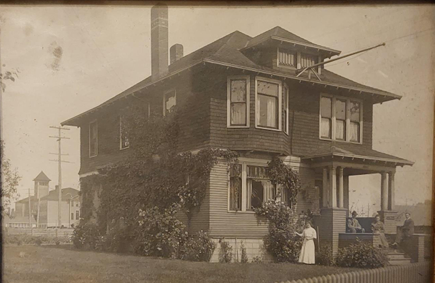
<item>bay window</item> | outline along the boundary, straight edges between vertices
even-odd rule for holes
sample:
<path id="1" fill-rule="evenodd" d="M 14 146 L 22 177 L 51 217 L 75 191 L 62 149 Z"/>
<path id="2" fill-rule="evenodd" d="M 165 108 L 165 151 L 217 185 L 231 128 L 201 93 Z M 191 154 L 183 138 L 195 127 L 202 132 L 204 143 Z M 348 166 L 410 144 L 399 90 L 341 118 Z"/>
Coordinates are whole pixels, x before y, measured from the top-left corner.
<path id="1" fill-rule="evenodd" d="M 227 127 L 249 127 L 249 102 L 250 100 L 249 95 L 250 81 L 249 83 L 250 76 L 235 76 L 233 77 L 229 77 L 227 83 Z"/>
<path id="2" fill-rule="evenodd" d="M 264 202 L 271 199 L 275 199 L 277 196 L 276 190 L 265 173 L 267 164 L 262 164 L 242 162 L 241 164 L 234 164 L 230 166 L 229 181 L 229 197 L 228 195 L 229 203 L 228 211 L 253 211 L 253 209 L 261 207 Z"/>
<path id="3" fill-rule="evenodd" d="M 320 139 L 328 139 L 342 141 L 361 143 L 362 141 L 362 110 L 361 112 L 362 103 L 359 101 L 351 99 L 325 95 L 321 95 L 320 100 Z"/>
<path id="4" fill-rule="evenodd" d="M 276 130 L 281 130 L 281 88 L 282 90 L 281 82 L 279 81 L 263 78 L 256 78 L 256 128 L 262 128 Z"/>

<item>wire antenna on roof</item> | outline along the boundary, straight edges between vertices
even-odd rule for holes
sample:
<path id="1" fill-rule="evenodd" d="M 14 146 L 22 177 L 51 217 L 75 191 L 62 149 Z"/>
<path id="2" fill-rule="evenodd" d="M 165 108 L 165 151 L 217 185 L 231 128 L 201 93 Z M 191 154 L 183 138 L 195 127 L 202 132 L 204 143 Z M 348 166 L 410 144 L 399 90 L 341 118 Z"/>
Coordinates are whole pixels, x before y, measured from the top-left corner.
<path id="1" fill-rule="evenodd" d="M 311 66 L 306 67 L 302 69 L 297 69 L 296 72 L 297 76 L 295 77 L 298 77 L 307 70 L 312 71 L 316 74 L 314 70 L 313 69 L 319 66 L 323 65 L 339 60 L 355 55 L 361 53 L 386 45 L 386 43 L 382 43 L 372 47 L 361 50 L 342 56 L 326 61 L 315 64 Z"/>

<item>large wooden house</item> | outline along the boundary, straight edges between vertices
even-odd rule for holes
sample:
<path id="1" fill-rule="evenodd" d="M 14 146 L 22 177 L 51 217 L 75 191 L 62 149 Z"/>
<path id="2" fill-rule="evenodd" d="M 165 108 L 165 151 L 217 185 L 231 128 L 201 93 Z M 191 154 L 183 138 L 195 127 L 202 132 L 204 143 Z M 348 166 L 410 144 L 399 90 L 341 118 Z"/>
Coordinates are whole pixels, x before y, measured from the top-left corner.
<path id="1" fill-rule="evenodd" d="M 206 230 L 215 240 L 224 237 L 237 246 L 242 240 L 251 258 L 261 251 L 262 238 L 267 232 L 267 223 L 257 218 L 252 209 L 273 196 L 272 186 L 264 175 L 264 168 L 273 156 L 279 155 L 284 162 L 299 172 L 305 193 L 299 196 L 297 210 L 319 212 L 318 226 L 321 240 L 337 252 L 340 233 L 345 233 L 345 221 L 348 214 L 350 176 L 378 173 L 383 177 L 380 185 L 381 213 L 389 233 L 395 233 L 394 215 L 395 192 L 394 177 L 397 166 L 412 165 L 410 161 L 377 151 L 372 149 L 373 105 L 399 99 L 399 95 L 360 84 L 329 71 L 322 65 L 303 72 L 298 71 L 340 54 L 340 51 L 313 43 L 280 27 L 276 27 L 254 37 L 235 31 L 184 57 L 181 44 L 173 45 L 168 53 L 168 12 L 166 6 L 155 6 L 151 14 L 151 35 L 152 75 L 102 104 L 62 123 L 66 125 L 81 127 L 81 178 L 97 173 L 98 169 L 121 160 L 133 151 L 121 131 L 122 110 L 129 102 L 146 104 L 148 111 L 165 115 L 173 105 L 184 105 L 190 96 L 195 96 L 196 105 L 190 112 L 190 118 L 180 122 L 183 135 L 182 150 L 199 150 L 207 147 L 228 149 L 239 152 L 242 170 L 240 198 L 236 199 L 231 177 L 225 163 L 216 164 L 211 173 L 206 198 L 191 223 L 194 230 Z"/>

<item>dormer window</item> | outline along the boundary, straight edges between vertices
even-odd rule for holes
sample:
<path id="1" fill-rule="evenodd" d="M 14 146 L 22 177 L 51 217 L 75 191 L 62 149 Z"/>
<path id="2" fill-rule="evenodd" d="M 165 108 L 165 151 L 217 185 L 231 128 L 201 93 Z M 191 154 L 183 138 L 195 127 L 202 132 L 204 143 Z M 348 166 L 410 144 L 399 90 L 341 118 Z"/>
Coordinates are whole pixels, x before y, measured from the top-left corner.
<path id="1" fill-rule="evenodd" d="M 291 51 L 286 49 L 278 48 L 278 66 L 291 67 L 296 67 L 296 52 Z"/>
<path id="2" fill-rule="evenodd" d="M 318 56 L 314 55 L 307 54 L 303 53 L 301 53 L 301 57 L 300 61 L 301 63 L 301 67 L 304 68 L 312 66 L 316 64 L 317 64 Z"/>

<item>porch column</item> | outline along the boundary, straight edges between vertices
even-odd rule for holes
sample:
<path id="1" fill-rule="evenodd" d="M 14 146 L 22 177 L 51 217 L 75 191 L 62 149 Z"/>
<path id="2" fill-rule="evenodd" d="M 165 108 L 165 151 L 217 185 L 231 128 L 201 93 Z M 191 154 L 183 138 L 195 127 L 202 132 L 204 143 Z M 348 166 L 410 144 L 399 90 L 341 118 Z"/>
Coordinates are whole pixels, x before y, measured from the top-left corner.
<path id="1" fill-rule="evenodd" d="M 323 207 L 328 207 L 329 200 L 328 189 L 328 169 L 329 168 L 325 167 L 323 169 L 323 186 L 322 190 L 323 200 Z"/>
<path id="2" fill-rule="evenodd" d="M 349 209 L 349 194 L 350 196 L 349 189 L 349 175 L 345 175 L 343 180 L 344 194 L 344 207 L 348 209 Z"/>
<path id="3" fill-rule="evenodd" d="M 338 174 L 338 206 L 339 208 L 343 208 L 344 206 L 344 191 L 343 174 L 344 170 L 343 167 L 339 167 Z"/>
<path id="4" fill-rule="evenodd" d="M 334 208 L 338 207 L 337 206 L 337 197 L 336 178 L 336 168 L 335 166 L 331 166 L 330 169 L 330 177 L 329 184 L 330 192 L 329 190 L 330 200 L 330 206 Z"/>
<path id="5" fill-rule="evenodd" d="M 387 174 L 386 172 L 382 172 L 381 175 L 381 211 L 386 211 L 387 209 L 388 198 L 387 183 Z"/>
<path id="6" fill-rule="evenodd" d="M 394 210 L 395 202 L 395 179 L 394 181 L 395 176 L 395 172 L 389 172 L 388 192 L 388 210 Z"/>

